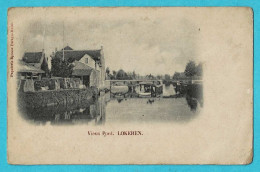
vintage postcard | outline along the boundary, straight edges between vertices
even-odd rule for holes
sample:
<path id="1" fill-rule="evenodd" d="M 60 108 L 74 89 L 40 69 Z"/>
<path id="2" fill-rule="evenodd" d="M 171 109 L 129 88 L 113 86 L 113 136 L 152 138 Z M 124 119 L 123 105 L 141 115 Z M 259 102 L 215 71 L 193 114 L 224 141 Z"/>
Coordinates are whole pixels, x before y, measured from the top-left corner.
<path id="1" fill-rule="evenodd" d="M 109 7 L 103 8 L 93 7 L 39 7 L 25 8 L 9 8 L 8 13 L 8 114 L 8 163 L 13 164 L 248 164 L 252 162 L 253 156 L 253 13 L 252 8 L 242 7 Z"/>

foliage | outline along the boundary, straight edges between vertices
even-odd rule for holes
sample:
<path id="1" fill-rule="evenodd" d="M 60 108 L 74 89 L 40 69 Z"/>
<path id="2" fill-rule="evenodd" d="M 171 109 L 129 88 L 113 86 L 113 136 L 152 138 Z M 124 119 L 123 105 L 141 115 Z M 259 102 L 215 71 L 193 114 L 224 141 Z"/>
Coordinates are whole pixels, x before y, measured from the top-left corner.
<path id="1" fill-rule="evenodd" d="M 203 74 L 203 68 L 202 63 L 199 63 L 196 68 L 196 75 L 198 76 L 202 76 Z"/>
<path id="2" fill-rule="evenodd" d="M 44 59 L 41 65 L 41 68 L 44 72 L 45 70 L 45 76 L 44 74 L 45 77 L 49 76 L 50 71 L 48 65 L 47 61 Z"/>
<path id="3" fill-rule="evenodd" d="M 157 75 L 156 78 L 157 79 L 161 80 L 163 77 L 162 75 Z"/>
<path id="4" fill-rule="evenodd" d="M 173 76 L 171 78 L 171 75 L 167 74 L 163 75 L 157 74 L 159 75 L 153 75 L 151 74 L 142 76 L 134 71 L 132 72 L 127 72 L 127 73 L 122 69 L 121 69 L 118 71 L 113 70 L 112 73 L 108 67 L 106 69 L 107 78 L 113 80 L 130 80 L 141 79 L 156 80 L 154 79 L 162 80 L 160 79 L 166 80 L 168 81 L 172 79 L 177 80 L 202 79 L 203 71 L 203 65 L 204 64 L 200 63 L 198 65 L 193 61 L 189 61 L 186 65 L 185 71 L 183 72 L 175 72 Z"/>
<path id="5" fill-rule="evenodd" d="M 137 76 L 136 75 L 135 71 L 133 71 L 132 78 L 132 79 L 136 79 Z"/>
<path id="6" fill-rule="evenodd" d="M 115 80 L 116 78 L 116 74 L 118 73 L 114 70 L 113 70 L 111 75 L 110 73 L 110 78 L 111 80 Z"/>
<path id="7" fill-rule="evenodd" d="M 173 76 L 173 79 L 179 79 L 181 77 L 181 73 L 179 72 L 175 72 Z"/>
<path id="8" fill-rule="evenodd" d="M 201 78 L 201 77 L 203 73 L 203 67 L 202 63 L 199 63 L 197 66 L 196 63 L 193 61 L 189 61 L 186 65 L 185 71 L 183 72 L 175 72 L 172 78 L 173 79 L 188 79 L 189 77 L 196 78 Z"/>
<path id="9" fill-rule="evenodd" d="M 165 80 L 170 80 L 171 78 L 169 74 L 165 74 Z"/>
<path id="10" fill-rule="evenodd" d="M 152 80 L 155 79 L 155 78 L 156 77 L 151 74 L 150 74 L 146 76 L 146 79 Z"/>
<path id="11" fill-rule="evenodd" d="M 129 80 L 136 79 L 137 75 L 136 75 L 135 71 L 126 73 L 123 69 L 121 69 L 118 71 L 113 70 L 111 74 L 110 71 L 110 70 L 107 66 L 106 71 L 107 75 L 109 79 L 114 80 Z"/>
<path id="12" fill-rule="evenodd" d="M 114 77 L 115 75 L 116 77 L 117 72 L 113 70 L 112 72 Z"/>
<path id="13" fill-rule="evenodd" d="M 196 65 L 194 61 L 189 61 L 187 64 L 184 72 L 187 77 L 190 77 L 196 75 Z"/>
<path id="14" fill-rule="evenodd" d="M 72 64 L 67 61 L 63 61 L 62 59 L 58 58 L 52 58 L 51 62 L 52 66 L 51 73 L 53 76 L 62 77 L 70 77 L 72 73 L 74 65 Z"/>
<path id="15" fill-rule="evenodd" d="M 106 69 L 106 79 L 111 79 L 110 70 L 108 66 Z"/>
<path id="16" fill-rule="evenodd" d="M 117 73 L 116 75 L 116 79 L 121 80 L 127 80 L 128 78 L 128 76 L 124 70 L 120 69 Z"/>
<path id="17" fill-rule="evenodd" d="M 108 66 L 106 69 L 107 76 L 108 75 L 110 74 L 110 70 Z"/>

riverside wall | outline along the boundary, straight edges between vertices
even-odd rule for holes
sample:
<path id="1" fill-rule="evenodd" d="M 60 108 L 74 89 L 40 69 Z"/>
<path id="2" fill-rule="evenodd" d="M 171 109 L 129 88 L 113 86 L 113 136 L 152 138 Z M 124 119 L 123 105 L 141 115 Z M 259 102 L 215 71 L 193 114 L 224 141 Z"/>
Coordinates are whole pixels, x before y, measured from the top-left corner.
<path id="1" fill-rule="evenodd" d="M 50 90 L 43 91 L 27 92 L 19 92 L 18 95 L 18 104 L 23 106 L 30 107 L 43 107 L 61 105 L 67 105 L 76 104 L 93 99 L 97 98 L 98 94 L 98 92 L 97 88 L 91 87 L 87 88 L 81 89 L 70 89 Z"/>

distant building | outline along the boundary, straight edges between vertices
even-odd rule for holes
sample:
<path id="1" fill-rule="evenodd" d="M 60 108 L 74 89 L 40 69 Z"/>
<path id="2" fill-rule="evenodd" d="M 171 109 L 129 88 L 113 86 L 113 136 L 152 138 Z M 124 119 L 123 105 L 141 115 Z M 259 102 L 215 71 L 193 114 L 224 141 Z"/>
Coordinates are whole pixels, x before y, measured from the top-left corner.
<path id="1" fill-rule="evenodd" d="M 53 58 L 59 58 L 68 62 L 74 64 L 73 73 L 72 71 L 72 76 L 80 78 L 83 82 L 83 84 L 87 87 L 95 86 L 99 88 L 104 87 L 105 83 L 105 61 L 104 57 L 103 48 L 96 50 L 73 50 L 71 47 L 67 46 L 63 49 L 65 50 L 56 51 Z"/>

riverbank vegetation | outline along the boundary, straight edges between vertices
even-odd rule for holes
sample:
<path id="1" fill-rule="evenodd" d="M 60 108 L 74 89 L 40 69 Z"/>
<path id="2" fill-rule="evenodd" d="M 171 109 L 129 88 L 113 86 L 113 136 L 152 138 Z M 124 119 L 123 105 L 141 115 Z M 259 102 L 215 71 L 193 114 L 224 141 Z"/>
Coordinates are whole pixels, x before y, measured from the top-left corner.
<path id="1" fill-rule="evenodd" d="M 201 80 L 203 75 L 203 68 L 202 63 L 199 63 L 198 65 L 193 61 L 189 61 L 186 65 L 184 72 L 175 72 L 172 78 L 174 80 L 188 80 L 190 79 Z"/>
<path id="2" fill-rule="evenodd" d="M 71 76 L 73 69 L 73 64 L 68 62 L 69 61 L 65 61 L 59 58 L 52 58 L 51 63 L 52 66 L 51 71 L 51 75 L 53 76 L 67 78 Z"/>
<path id="3" fill-rule="evenodd" d="M 186 65 L 186 66 L 183 72 L 175 72 L 172 76 L 169 74 L 160 75 L 156 75 L 148 74 L 143 76 L 135 72 L 136 71 L 130 72 L 126 72 L 122 69 L 118 70 L 118 71 L 115 70 L 111 71 L 108 66 L 106 69 L 106 79 L 109 80 L 166 80 L 164 81 L 171 80 L 200 80 L 202 79 L 203 71 L 203 66 L 201 62 L 197 64 L 193 61 L 189 61 Z"/>

